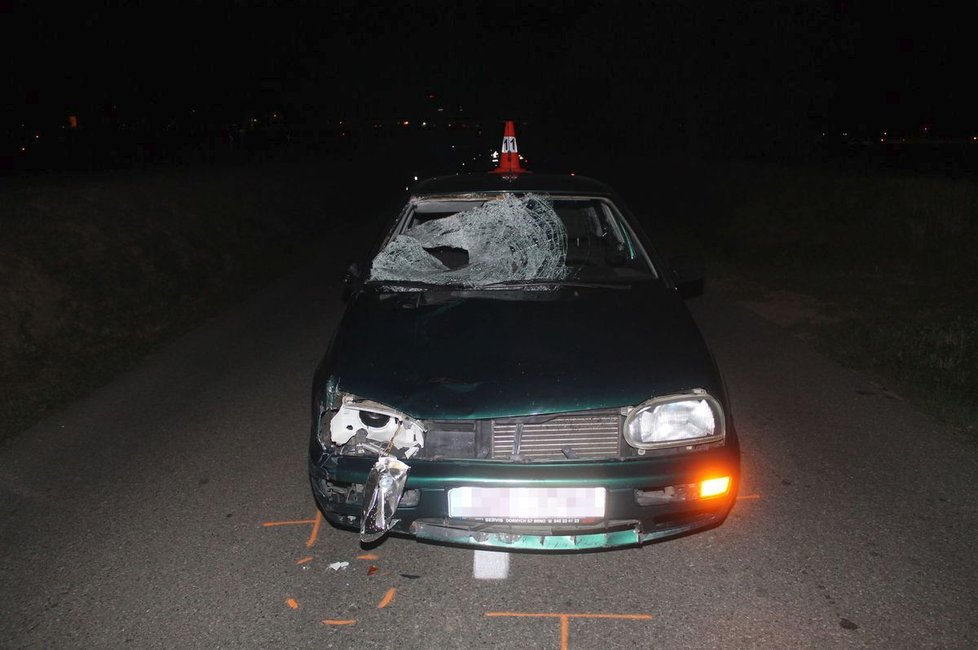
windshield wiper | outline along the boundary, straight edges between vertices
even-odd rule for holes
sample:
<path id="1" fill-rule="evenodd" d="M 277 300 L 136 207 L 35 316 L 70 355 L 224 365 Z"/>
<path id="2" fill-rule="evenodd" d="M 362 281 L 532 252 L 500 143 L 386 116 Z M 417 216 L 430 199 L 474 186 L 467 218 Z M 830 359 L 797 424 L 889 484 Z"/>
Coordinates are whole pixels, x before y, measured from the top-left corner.
<path id="1" fill-rule="evenodd" d="M 410 288 L 415 288 L 435 290 L 442 289 L 463 289 L 468 288 L 463 285 L 453 284 L 441 284 L 418 281 L 398 280 L 371 280 L 364 283 L 364 286 L 371 287 L 387 287 Z"/>
<path id="2" fill-rule="evenodd" d="M 628 289 L 632 286 L 632 282 L 615 282 L 611 281 L 599 282 L 568 279 L 535 279 L 533 280 L 509 280 L 477 285 L 443 284 L 403 280 L 371 280 L 365 283 L 366 287 L 387 288 L 400 288 L 411 289 L 472 291 L 517 289 L 533 287 L 550 286 L 588 288 Z"/>
<path id="3" fill-rule="evenodd" d="M 474 287 L 476 289 L 499 289 L 520 288 L 542 286 L 560 286 L 588 288 L 597 288 L 626 289 L 630 288 L 632 283 L 628 282 L 599 282 L 569 279 L 558 280 L 556 279 L 535 279 L 533 280 L 519 280 L 496 282 Z"/>

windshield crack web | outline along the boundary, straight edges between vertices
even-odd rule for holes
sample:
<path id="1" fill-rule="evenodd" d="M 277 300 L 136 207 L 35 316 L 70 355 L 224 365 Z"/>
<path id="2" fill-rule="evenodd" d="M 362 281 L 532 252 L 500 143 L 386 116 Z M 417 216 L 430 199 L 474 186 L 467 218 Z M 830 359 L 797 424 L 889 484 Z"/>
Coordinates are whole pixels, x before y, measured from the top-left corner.
<path id="1" fill-rule="evenodd" d="M 476 287 L 495 283 L 541 280 L 560 280 L 566 276 L 567 235 L 564 223 L 556 213 L 548 197 L 532 194 L 522 196 L 506 195 L 489 201 L 476 208 L 415 225 L 394 237 L 372 262 L 371 281 L 409 282 Z M 458 268 L 450 268 L 431 252 L 445 248 L 465 250 L 469 262 Z"/>

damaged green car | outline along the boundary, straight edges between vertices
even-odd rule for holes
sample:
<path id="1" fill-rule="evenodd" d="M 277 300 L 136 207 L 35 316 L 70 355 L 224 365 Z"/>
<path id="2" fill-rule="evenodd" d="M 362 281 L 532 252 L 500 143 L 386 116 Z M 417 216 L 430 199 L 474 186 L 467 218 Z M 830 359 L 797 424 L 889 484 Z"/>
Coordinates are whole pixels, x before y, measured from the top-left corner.
<path id="1" fill-rule="evenodd" d="M 388 533 L 447 543 L 488 548 L 564 551 L 630 546 L 720 524 L 733 504 L 739 476 L 739 446 L 718 369 L 683 301 L 683 292 L 703 281 L 698 272 L 684 274 L 663 261 L 618 197 L 604 184 L 580 176 L 475 174 L 431 179 L 418 184 L 369 261 L 349 268 L 347 309 L 314 378 L 309 468 L 314 497 L 325 518 L 339 527 L 359 530 L 363 542 L 374 542 Z"/>

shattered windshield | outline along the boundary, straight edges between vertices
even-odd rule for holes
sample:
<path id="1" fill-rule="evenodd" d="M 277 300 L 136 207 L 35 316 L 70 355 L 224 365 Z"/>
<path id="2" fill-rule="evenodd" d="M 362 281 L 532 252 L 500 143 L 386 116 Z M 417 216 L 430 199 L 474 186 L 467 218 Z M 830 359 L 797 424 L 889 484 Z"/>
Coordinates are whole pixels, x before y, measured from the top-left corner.
<path id="1" fill-rule="evenodd" d="M 401 228 L 374 259 L 369 280 L 376 283 L 453 286 L 472 288 L 511 284 L 569 280 L 611 282 L 650 278 L 651 272 L 648 263 L 637 249 L 610 203 L 604 199 L 584 197 L 554 197 L 538 194 L 503 194 L 495 196 L 427 199 L 414 201 Z"/>

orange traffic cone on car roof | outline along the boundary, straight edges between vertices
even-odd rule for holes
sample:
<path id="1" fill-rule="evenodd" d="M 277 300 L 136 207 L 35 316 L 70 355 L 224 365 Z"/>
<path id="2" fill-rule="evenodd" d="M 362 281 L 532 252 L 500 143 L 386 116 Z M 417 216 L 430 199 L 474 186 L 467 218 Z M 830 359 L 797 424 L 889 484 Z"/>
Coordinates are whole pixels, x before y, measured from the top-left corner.
<path id="1" fill-rule="evenodd" d="M 505 124 L 499 162 L 497 168 L 490 173 L 511 174 L 525 173 L 527 170 L 521 167 L 519 157 L 514 124 L 513 120 L 507 120 Z"/>

